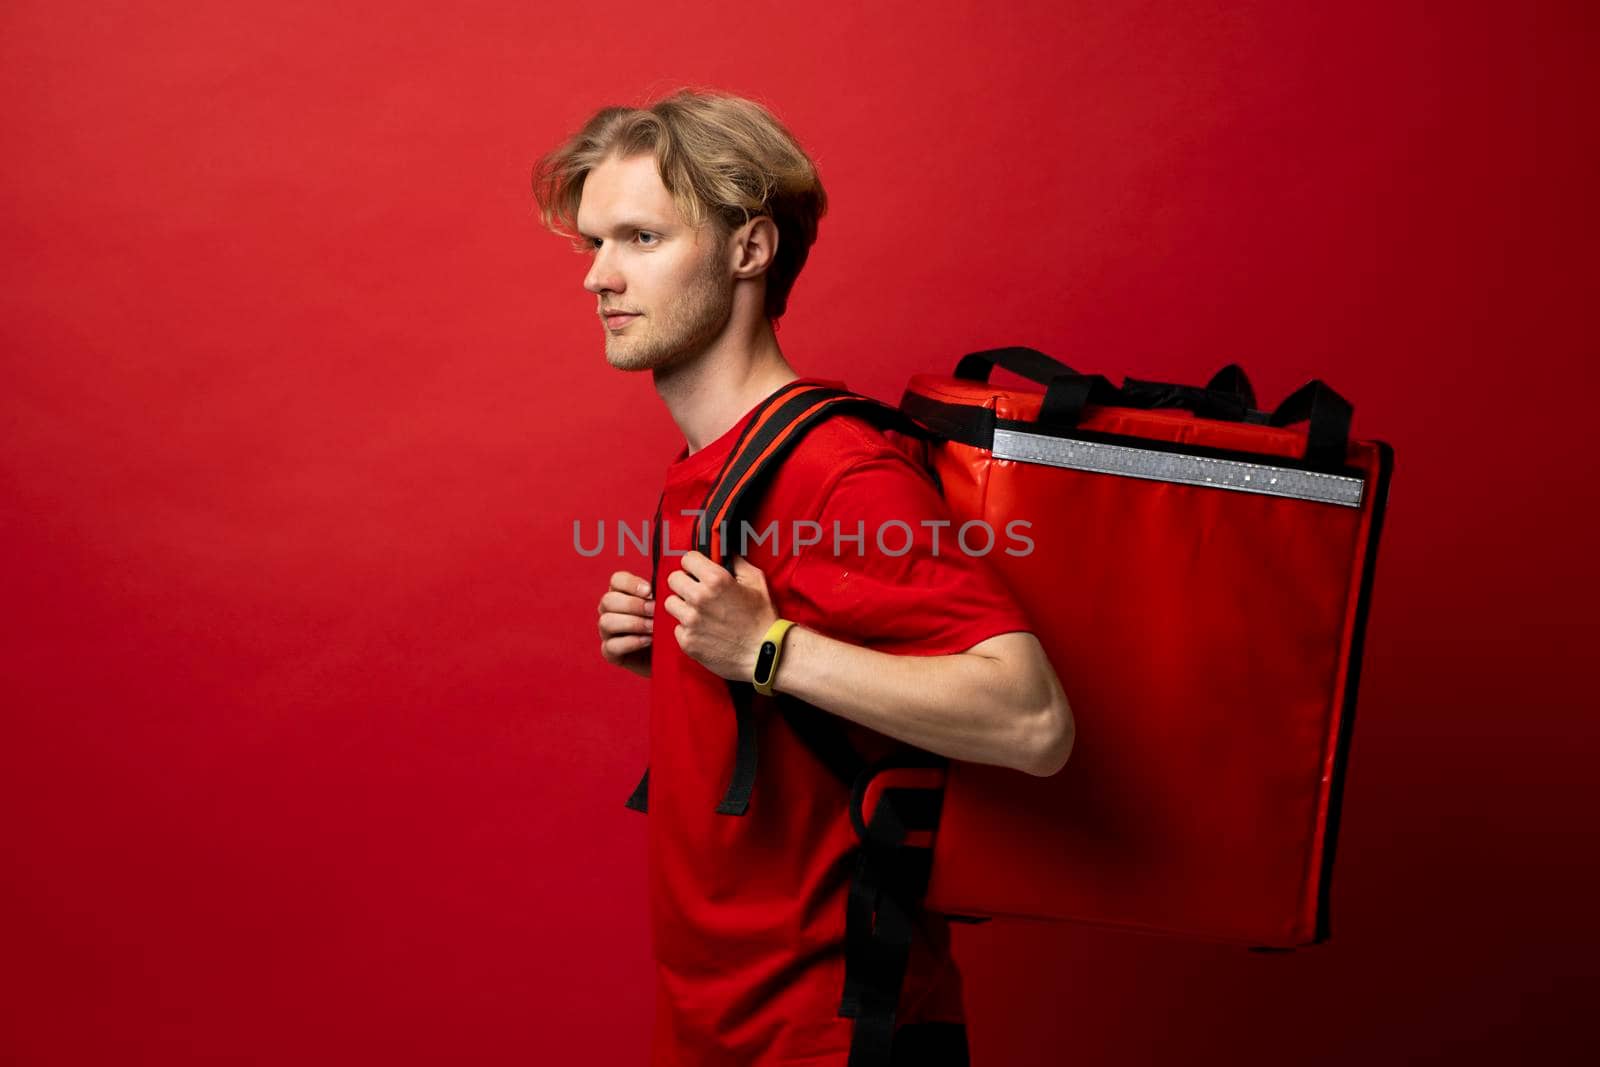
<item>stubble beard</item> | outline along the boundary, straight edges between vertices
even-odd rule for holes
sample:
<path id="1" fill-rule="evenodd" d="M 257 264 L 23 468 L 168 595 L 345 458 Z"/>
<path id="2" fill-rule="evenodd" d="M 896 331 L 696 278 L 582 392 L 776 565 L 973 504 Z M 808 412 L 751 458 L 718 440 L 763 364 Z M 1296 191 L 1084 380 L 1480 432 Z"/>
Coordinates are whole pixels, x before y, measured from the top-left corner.
<path id="1" fill-rule="evenodd" d="M 607 332 L 605 343 L 606 358 L 612 367 L 622 370 L 637 371 L 661 369 L 690 361 L 707 347 L 725 328 L 731 315 L 732 287 L 718 268 L 720 257 L 713 245 L 683 296 L 674 303 L 636 319 L 626 335 Z"/>

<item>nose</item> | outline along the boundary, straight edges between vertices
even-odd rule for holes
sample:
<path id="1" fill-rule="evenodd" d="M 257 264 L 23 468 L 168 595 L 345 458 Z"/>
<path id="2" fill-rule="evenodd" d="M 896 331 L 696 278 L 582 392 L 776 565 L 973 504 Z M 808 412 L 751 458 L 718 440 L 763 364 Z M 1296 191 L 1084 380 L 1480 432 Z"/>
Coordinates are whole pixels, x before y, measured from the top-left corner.
<path id="1" fill-rule="evenodd" d="M 594 253 L 590 268 L 586 275 L 583 283 L 586 290 L 597 295 L 606 292 L 622 292 L 625 288 L 620 272 L 616 267 L 609 251 L 612 242 L 606 241 Z"/>

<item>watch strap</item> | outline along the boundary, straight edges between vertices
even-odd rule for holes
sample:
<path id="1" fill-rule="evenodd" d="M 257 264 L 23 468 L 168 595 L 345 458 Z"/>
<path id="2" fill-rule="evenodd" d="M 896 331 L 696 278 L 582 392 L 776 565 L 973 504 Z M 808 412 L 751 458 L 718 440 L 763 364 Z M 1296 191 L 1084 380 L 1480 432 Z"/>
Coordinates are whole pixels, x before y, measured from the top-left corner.
<path id="1" fill-rule="evenodd" d="M 780 618 L 773 623 L 765 634 L 758 652 L 757 662 L 753 674 L 752 681 L 757 692 L 769 696 L 773 694 L 773 685 L 780 660 L 784 636 L 794 623 L 790 620 Z"/>

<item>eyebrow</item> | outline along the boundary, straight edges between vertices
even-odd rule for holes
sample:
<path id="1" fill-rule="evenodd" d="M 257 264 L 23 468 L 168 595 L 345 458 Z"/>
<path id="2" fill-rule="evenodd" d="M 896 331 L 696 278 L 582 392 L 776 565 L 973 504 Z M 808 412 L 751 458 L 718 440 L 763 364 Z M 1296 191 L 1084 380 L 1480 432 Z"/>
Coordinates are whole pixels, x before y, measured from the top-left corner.
<path id="1" fill-rule="evenodd" d="M 666 232 L 668 227 L 652 221 L 624 219 L 617 222 L 610 231 L 614 234 L 642 230 L 654 232 Z M 586 238 L 591 238 L 598 235 L 584 231 L 580 227 L 579 236 Z"/>

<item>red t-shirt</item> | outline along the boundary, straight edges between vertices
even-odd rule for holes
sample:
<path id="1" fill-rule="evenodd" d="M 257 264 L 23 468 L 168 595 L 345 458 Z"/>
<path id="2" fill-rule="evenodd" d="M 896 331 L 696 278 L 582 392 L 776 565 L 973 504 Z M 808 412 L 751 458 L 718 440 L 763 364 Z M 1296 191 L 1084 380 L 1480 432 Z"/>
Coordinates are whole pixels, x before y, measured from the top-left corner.
<path id="1" fill-rule="evenodd" d="M 837 1016 L 843 986 L 846 901 L 857 839 L 847 814 L 847 790 L 796 737 L 763 696 L 755 695 L 760 768 L 746 815 L 716 814 L 734 765 L 735 721 L 726 682 L 684 654 L 672 635 L 678 622 L 664 610 L 668 578 L 692 544 L 695 517 L 681 512 L 700 507 L 753 409 L 723 435 L 691 456 L 685 448 L 668 468 L 662 510 L 665 534 L 657 584 L 651 684 L 648 873 L 657 984 L 651 1067 L 844 1067 L 854 1020 Z M 930 530 L 921 520 L 951 518 L 931 477 L 910 457 L 916 446 L 852 416 L 834 416 L 815 426 L 784 460 L 750 523 L 758 534 L 777 521 L 776 537 L 749 546 L 745 557 L 763 572 L 778 615 L 831 637 L 895 655 L 951 655 L 998 634 L 1032 628 L 987 560 L 959 551 L 954 525 Z M 962 1020 L 961 979 L 949 951 L 948 921 L 924 914 L 912 951 L 896 1023 Z M 845 720 L 850 739 L 866 759 L 889 753 L 902 743 Z M 818 522 L 822 540 L 796 553 L 796 540 L 816 538 L 816 530 L 793 520 Z M 808 382 L 844 387 L 841 381 L 804 378 Z M 862 548 L 851 539 L 863 521 Z"/>

